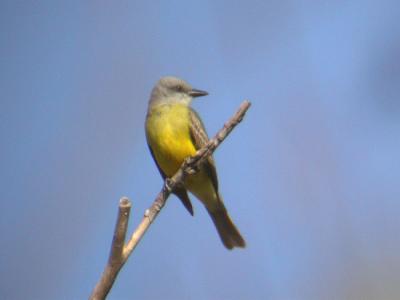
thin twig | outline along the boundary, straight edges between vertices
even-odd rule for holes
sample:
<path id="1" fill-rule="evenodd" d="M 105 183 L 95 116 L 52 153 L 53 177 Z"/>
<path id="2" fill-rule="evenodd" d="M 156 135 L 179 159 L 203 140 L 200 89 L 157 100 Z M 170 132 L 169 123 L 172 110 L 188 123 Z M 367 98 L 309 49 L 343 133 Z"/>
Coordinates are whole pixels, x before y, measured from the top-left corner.
<path id="1" fill-rule="evenodd" d="M 89 299 L 92 300 L 101 300 L 105 299 L 111 288 L 120 270 L 147 230 L 165 204 L 167 199 L 173 190 L 178 186 L 182 184 L 187 176 L 196 173 L 199 168 L 233 129 L 243 118 L 251 103 L 245 100 L 240 106 L 237 112 L 209 142 L 192 157 L 186 159 L 178 171 L 173 177 L 166 179 L 162 188 L 150 208 L 146 210 L 143 219 L 134 232 L 128 242 L 124 245 L 131 206 L 130 201 L 125 197 L 120 200 L 118 215 L 113 238 L 109 259 L 101 278 L 96 285 Z"/>

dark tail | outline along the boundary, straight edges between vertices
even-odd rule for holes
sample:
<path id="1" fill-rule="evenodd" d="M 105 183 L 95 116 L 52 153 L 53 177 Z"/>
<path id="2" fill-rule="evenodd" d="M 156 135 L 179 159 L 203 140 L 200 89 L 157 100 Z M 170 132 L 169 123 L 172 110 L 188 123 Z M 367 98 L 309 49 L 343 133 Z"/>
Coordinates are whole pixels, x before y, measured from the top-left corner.
<path id="1" fill-rule="evenodd" d="M 231 249 L 235 247 L 239 247 L 244 248 L 245 246 L 245 242 L 243 238 L 234 224 L 229 215 L 221 200 L 219 208 L 214 211 L 208 210 L 209 215 L 210 215 L 219 234 L 221 240 L 226 248 Z"/>

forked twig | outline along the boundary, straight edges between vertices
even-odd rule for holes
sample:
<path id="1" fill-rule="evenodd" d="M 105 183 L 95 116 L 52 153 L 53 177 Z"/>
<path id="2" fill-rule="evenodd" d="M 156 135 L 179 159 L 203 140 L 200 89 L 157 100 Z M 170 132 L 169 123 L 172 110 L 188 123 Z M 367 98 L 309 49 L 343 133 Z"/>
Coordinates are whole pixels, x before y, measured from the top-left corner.
<path id="1" fill-rule="evenodd" d="M 199 168 L 233 129 L 239 123 L 240 123 L 251 104 L 249 101 L 245 100 L 240 106 L 238 110 L 235 114 L 211 140 L 192 157 L 186 159 L 180 168 L 174 176 L 165 180 L 162 189 L 157 196 L 150 208 L 146 210 L 143 218 L 141 222 L 135 230 L 126 244 L 125 241 L 128 223 L 131 207 L 131 203 L 128 198 L 124 197 L 120 200 L 117 221 L 115 226 L 114 235 L 108 262 L 102 275 L 92 292 L 89 298 L 91 300 L 104 300 L 111 289 L 116 278 L 122 267 L 162 208 L 165 204 L 167 199 L 171 193 L 176 187 L 184 182 L 186 176 L 196 173 Z"/>

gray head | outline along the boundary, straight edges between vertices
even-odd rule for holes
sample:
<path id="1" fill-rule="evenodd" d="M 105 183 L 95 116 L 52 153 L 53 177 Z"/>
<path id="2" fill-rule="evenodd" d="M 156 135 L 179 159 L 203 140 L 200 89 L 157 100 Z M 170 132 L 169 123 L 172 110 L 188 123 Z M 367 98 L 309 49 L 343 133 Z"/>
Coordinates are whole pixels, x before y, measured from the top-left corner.
<path id="1" fill-rule="evenodd" d="M 193 97 L 205 96 L 209 94 L 204 91 L 193 89 L 190 84 L 183 80 L 172 76 L 168 76 L 160 79 L 155 86 L 152 91 L 150 100 L 149 105 L 153 106 L 156 105 L 168 103 L 183 103 L 189 105 Z"/>

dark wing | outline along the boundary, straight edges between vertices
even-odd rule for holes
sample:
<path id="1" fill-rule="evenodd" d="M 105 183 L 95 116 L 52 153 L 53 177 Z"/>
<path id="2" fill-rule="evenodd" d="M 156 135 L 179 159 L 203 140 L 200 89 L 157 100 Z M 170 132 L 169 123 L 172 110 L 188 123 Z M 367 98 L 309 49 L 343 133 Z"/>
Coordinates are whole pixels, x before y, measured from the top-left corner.
<path id="1" fill-rule="evenodd" d="M 183 186 L 175 189 L 173 192 L 181 201 L 182 203 L 191 215 L 193 216 L 194 212 L 193 213 L 193 208 L 189 197 L 185 188 Z M 166 178 L 166 176 L 158 164 L 152 149 L 148 144 L 150 152 L 163 179 L 165 180 Z"/>
<path id="2" fill-rule="evenodd" d="M 190 108 L 189 116 L 190 118 L 190 126 L 189 128 L 192 141 L 195 146 L 196 150 L 198 150 L 205 146 L 209 140 L 206 131 L 202 122 L 197 112 Z M 216 192 L 218 192 L 218 182 L 216 170 L 214 161 L 212 156 L 208 156 L 208 161 L 204 163 L 203 167 L 204 169 L 211 179 L 213 185 Z"/>
<path id="3" fill-rule="evenodd" d="M 189 197 L 187 192 L 185 188 L 183 186 L 175 189 L 175 190 L 173 193 L 180 199 L 182 203 L 190 214 L 193 216 L 194 214 L 193 208 Z"/>

